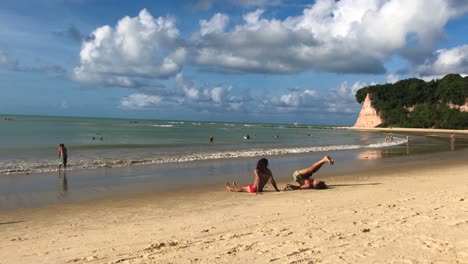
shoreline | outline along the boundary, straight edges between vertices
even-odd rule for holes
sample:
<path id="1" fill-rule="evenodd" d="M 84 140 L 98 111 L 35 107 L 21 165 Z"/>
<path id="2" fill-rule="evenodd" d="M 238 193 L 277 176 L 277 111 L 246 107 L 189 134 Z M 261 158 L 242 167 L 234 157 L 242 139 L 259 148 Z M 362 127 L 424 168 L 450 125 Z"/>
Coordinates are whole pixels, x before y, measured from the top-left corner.
<path id="1" fill-rule="evenodd" d="M 446 163 L 432 163 L 425 166 L 406 166 L 385 170 L 377 175 L 372 171 L 327 179 L 332 188 L 325 190 L 272 192 L 270 186 L 264 195 L 225 192 L 220 185 L 215 191 L 214 187 L 155 194 L 142 194 L 129 197 L 50 206 L 42 208 L 20 209 L 0 212 L 0 229 L 3 235 L 0 239 L 0 253 L 3 257 L 2 263 L 115 263 L 238 263 L 253 260 L 258 263 L 276 263 L 318 262 L 322 263 L 433 262 L 455 263 L 468 261 L 468 220 L 465 215 L 468 210 L 468 187 L 465 174 L 468 166 L 464 161 L 453 161 Z"/>
<path id="2" fill-rule="evenodd" d="M 159 193 L 197 190 L 202 189 L 206 186 L 223 186 L 225 182 L 235 181 L 240 185 L 246 185 L 252 182 L 252 172 L 256 163 L 256 159 L 241 159 L 237 160 L 221 160 L 214 162 L 203 161 L 180 164 L 169 164 L 162 166 L 137 166 L 129 168 L 108 168 L 67 172 L 66 177 L 56 172 L 25 175 L 9 175 L 0 177 L 0 211 L 18 208 L 34 208 L 62 204 L 70 204 L 104 199 L 108 198 L 119 199 L 143 193 Z M 454 151 L 440 149 L 435 152 L 431 150 L 425 152 L 410 148 L 406 145 L 395 148 L 339 151 L 322 153 L 315 153 L 267 157 L 270 161 L 270 167 L 277 182 L 292 183 L 292 172 L 296 169 L 310 164 L 321 158 L 326 154 L 331 156 L 338 162 L 333 167 L 325 166 L 314 176 L 325 181 L 329 178 L 342 177 L 352 174 L 365 174 L 371 171 L 378 175 L 383 171 L 391 170 L 395 167 L 417 167 L 442 161 L 451 163 L 462 162 L 468 153 L 468 149 L 463 147 Z"/>
<path id="3" fill-rule="evenodd" d="M 468 134 L 468 130 L 445 129 L 420 128 L 400 128 L 396 127 L 386 128 L 374 128 L 354 127 L 337 127 L 337 129 L 349 130 L 364 131 L 369 131 L 390 132 L 407 132 L 428 133 L 434 133 L 445 134 L 449 133 L 462 134 Z"/>

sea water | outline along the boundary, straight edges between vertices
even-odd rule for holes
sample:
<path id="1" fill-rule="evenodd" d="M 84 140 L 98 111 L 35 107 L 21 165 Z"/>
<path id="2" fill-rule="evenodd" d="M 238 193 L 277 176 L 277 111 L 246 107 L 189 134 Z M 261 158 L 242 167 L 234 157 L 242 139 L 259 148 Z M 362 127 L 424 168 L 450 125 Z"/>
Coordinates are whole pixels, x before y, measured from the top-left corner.
<path id="1" fill-rule="evenodd" d="M 429 166 L 441 161 L 466 160 L 468 139 L 460 134 L 455 147 L 449 146 L 449 134 L 434 136 L 417 133 L 393 133 L 394 142 L 384 142 L 387 133 L 357 131 L 309 125 L 186 121 L 174 120 L 148 120 L 64 117 L 16 116 L 0 116 L 0 210 L 5 209 L 42 206 L 52 204 L 145 193 L 160 193 L 180 189 L 184 190 L 212 186 L 218 190 L 223 190 L 225 181 L 237 181 L 240 185 L 251 183 L 256 162 L 261 157 L 267 157 L 276 180 L 280 182 L 291 182 L 293 170 L 306 167 L 326 155 L 332 156 L 336 161 L 334 166 L 324 166 L 316 176 L 322 179 L 332 176 L 341 177 L 354 172 L 365 171 L 380 171 L 410 165 Z M 68 149 L 68 163 L 67 172 L 58 172 L 58 146 L 62 142 Z M 410 142 L 405 139 L 409 134 Z M 248 134 L 250 139 L 244 139 Z"/>
<path id="2" fill-rule="evenodd" d="M 91 118 L 24 116 L 8 116 L 13 120 L 0 119 L 0 174 L 49 172 L 58 169 L 58 145 L 64 143 L 68 150 L 68 169 L 72 170 L 121 167 L 149 164 L 174 163 L 204 160 L 234 159 L 238 158 L 270 156 L 355 149 L 375 149 L 398 145 L 406 142 L 405 138 L 395 137 L 393 142 L 385 143 L 381 134 L 333 129 L 317 126 L 277 124 L 183 121 L 173 120 L 142 120 Z"/>

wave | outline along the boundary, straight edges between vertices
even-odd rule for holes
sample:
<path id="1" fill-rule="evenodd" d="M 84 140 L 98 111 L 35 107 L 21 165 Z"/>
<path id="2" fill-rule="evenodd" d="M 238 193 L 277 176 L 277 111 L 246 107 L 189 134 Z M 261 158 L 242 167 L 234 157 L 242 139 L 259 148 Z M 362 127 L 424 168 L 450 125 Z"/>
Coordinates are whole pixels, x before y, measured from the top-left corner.
<path id="1" fill-rule="evenodd" d="M 121 159 L 81 159 L 75 160 L 66 168 L 71 170 L 124 167 L 129 166 L 174 163 L 223 159 L 244 158 L 264 156 L 272 156 L 318 152 L 322 152 L 346 150 L 373 148 L 380 148 L 399 145 L 408 142 L 404 139 L 394 138 L 394 142 L 388 143 L 376 143 L 365 145 L 335 145 L 307 147 L 296 147 L 274 148 L 225 151 L 184 153 L 160 155 L 156 155 L 152 157 L 148 157 Z M 57 171 L 57 160 L 42 160 L 40 161 L 0 161 L 0 174 L 24 174 Z"/>
<path id="2" fill-rule="evenodd" d="M 153 125 L 151 126 L 158 127 L 172 127 L 175 125 L 170 124 L 172 125 Z"/>

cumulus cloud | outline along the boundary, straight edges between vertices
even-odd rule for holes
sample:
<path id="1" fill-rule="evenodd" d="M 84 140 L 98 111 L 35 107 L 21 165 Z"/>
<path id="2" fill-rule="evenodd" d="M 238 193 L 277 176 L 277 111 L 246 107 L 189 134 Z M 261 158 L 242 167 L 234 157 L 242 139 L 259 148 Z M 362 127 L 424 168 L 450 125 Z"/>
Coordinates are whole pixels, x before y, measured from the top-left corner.
<path id="1" fill-rule="evenodd" d="M 181 73 L 176 76 L 176 85 L 170 89 L 148 91 L 148 94 L 138 93 L 122 98 L 120 102 L 120 107 L 126 109 L 144 109 L 149 108 L 163 104 L 176 106 L 197 111 L 218 111 L 222 112 L 235 110 L 236 111 L 242 111 L 245 104 L 252 100 L 247 97 L 231 95 L 232 87 L 215 86 L 211 88 L 203 87 L 199 87 L 191 81 L 186 79 Z"/>
<path id="2" fill-rule="evenodd" d="M 272 73 L 289 73 L 310 70 L 349 73 L 382 73 L 386 71 L 382 63 L 385 58 L 398 54 L 416 63 L 432 51 L 434 44 L 445 36 L 443 28 L 449 19 L 461 14 L 461 10 L 467 5 L 460 2 L 437 0 L 420 0 L 414 1 L 392 0 L 344 0 L 340 1 L 328 0 L 319 0 L 303 10 L 302 15 L 289 17 L 283 20 L 263 18 L 263 10 L 259 9 L 244 16 L 244 23 L 236 26 L 230 31 L 217 31 L 210 34 L 203 34 L 206 30 L 202 27 L 199 34 L 193 35 L 198 47 L 193 51 L 195 64 L 249 72 Z M 437 10 L 436 14 L 430 16 L 426 14 L 434 14 L 433 10 Z"/>
<path id="3" fill-rule="evenodd" d="M 111 79 L 112 85 L 132 86 L 136 84 L 135 78 L 165 78 L 179 72 L 186 55 L 185 49 L 178 44 L 179 32 L 175 25 L 174 19 L 169 17 L 155 18 L 144 8 L 137 17 L 124 17 L 117 24 L 115 28 L 104 26 L 96 29 L 92 34 L 94 38 L 83 43 L 80 54 L 81 65 L 75 68 L 73 74 L 74 79 L 81 82 L 87 83 L 108 85 L 110 83 L 102 80 Z"/>
<path id="4" fill-rule="evenodd" d="M 290 89 L 283 93 L 272 95 L 265 93 L 259 94 L 249 90 L 241 92 L 230 86 L 217 85 L 209 87 L 196 84 L 179 73 L 176 77 L 176 84 L 170 90 L 150 91 L 146 93 L 137 93 L 121 98 L 120 105 L 121 109 L 134 110 L 176 109 L 180 111 L 190 111 L 196 113 L 215 113 L 219 114 L 228 113 L 232 116 L 239 115 L 255 115 L 260 113 L 264 116 L 273 116 L 282 121 L 288 116 L 295 115 L 303 121 L 309 120 L 326 123 L 329 118 L 355 118 L 361 107 L 356 101 L 355 96 L 356 91 L 369 84 L 362 82 L 356 82 L 351 85 L 344 82 L 326 92 L 320 93 L 317 89 L 307 88 L 298 88 Z"/>
<path id="5" fill-rule="evenodd" d="M 444 49 L 436 51 L 431 58 L 427 59 L 424 63 L 415 67 L 415 70 L 420 76 L 433 78 L 434 77 L 440 77 L 450 73 L 468 74 L 468 45 L 464 45 L 456 47 L 449 49 Z"/>
<path id="6" fill-rule="evenodd" d="M 199 20 L 200 29 L 187 39 L 181 37 L 175 23 L 175 18 L 163 17 L 154 18 L 145 8 L 135 17 L 123 17 L 115 27 L 107 26 L 98 27 L 92 34 L 94 39 L 83 42 L 80 54 L 80 65 L 73 70 L 73 79 L 85 83 L 129 87 L 148 86 L 146 82 L 152 79 L 163 79 L 175 76 L 182 68 L 185 63 L 207 70 L 219 72 L 285 74 L 301 72 L 310 70 L 322 72 L 380 74 L 387 72 L 382 61 L 393 56 L 400 56 L 407 59 L 411 65 L 420 65 L 431 52 L 436 43 L 445 37 L 444 27 L 450 19 L 468 13 L 468 2 L 453 0 L 415 0 L 411 1 L 397 0 L 318 0 L 304 8 L 301 14 L 281 19 L 267 17 L 263 9 L 258 9 L 244 14 L 242 23 L 229 25 L 231 20 L 227 14 L 216 13 L 211 18 Z M 246 0 L 237 3 L 247 6 L 269 5 L 265 0 Z M 191 91 L 193 97 L 201 97 L 195 91 Z M 214 2 L 202 1 L 205 7 Z"/>
<path id="7" fill-rule="evenodd" d="M 271 112 L 277 111 L 282 112 L 305 112 L 317 114 L 338 113 L 343 113 L 347 114 L 352 113 L 358 113 L 360 109 L 360 105 L 356 102 L 355 95 L 359 89 L 368 85 L 366 82 L 356 82 L 352 85 L 348 85 L 346 81 L 341 83 L 336 87 L 331 89 L 323 95 L 313 89 L 291 89 L 288 93 L 282 94 L 278 96 L 265 99 L 262 107 Z"/>
<path id="8" fill-rule="evenodd" d="M 142 109 L 156 105 L 158 105 L 161 101 L 161 97 L 157 96 L 153 96 L 144 94 L 136 93 L 138 94 L 133 94 L 126 97 L 123 97 L 121 100 L 120 106 L 125 109 Z"/>
<path id="9" fill-rule="evenodd" d="M 277 97 L 273 97 L 270 101 L 271 105 L 277 108 L 298 109 L 308 108 L 315 107 L 320 100 L 317 91 L 310 89 L 301 90 L 297 89 L 290 89 L 289 93 L 281 95 Z"/>
<path id="10" fill-rule="evenodd" d="M 228 16 L 218 13 L 214 15 L 210 21 L 202 20 L 200 22 L 200 31 L 201 35 L 206 35 L 212 33 L 219 33 L 223 32 L 228 23 L 229 20 Z"/>
<path id="11" fill-rule="evenodd" d="M 361 88 L 369 85 L 364 82 L 356 82 L 352 85 L 348 85 L 346 81 L 341 83 L 338 87 L 332 89 L 324 99 L 328 112 L 337 113 L 335 112 L 346 113 L 358 113 L 361 107 L 357 102 L 355 96 L 356 92 Z"/>

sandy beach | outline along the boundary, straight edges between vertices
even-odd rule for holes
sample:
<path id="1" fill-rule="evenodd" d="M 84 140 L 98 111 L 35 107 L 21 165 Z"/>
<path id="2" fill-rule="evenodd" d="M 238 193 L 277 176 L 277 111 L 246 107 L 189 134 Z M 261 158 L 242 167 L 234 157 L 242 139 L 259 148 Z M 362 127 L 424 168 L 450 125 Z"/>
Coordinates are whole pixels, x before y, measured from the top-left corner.
<path id="1" fill-rule="evenodd" d="M 226 192 L 221 185 L 215 188 L 154 194 L 59 205 L 33 209 L 17 209 L 0 212 L 0 263 L 242 263 L 246 262 L 261 263 L 468 263 L 468 184 L 467 177 L 468 165 L 464 162 L 448 162 L 421 167 L 407 166 L 384 171 L 371 171 L 327 179 L 332 188 L 325 190 L 316 190 L 273 192 L 271 187 L 262 195 Z"/>
<path id="2" fill-rule="evenodd" d="M 431 133 L 435 133 L 440 135 L 452 133 L 457 134 L 468 134 L 468 130 L 445 129 L 441 129 L 421 128 L 401 128 L 397 127 L 385 128 L 372 127 L 374 128 L 366 127 L 368 128 L 360 127 L 340 127 L 339 129 L 355 130 L 360 131 L 370 131 L 391 132 L 399 132 L 422 133 L 426 134 Z"/>

